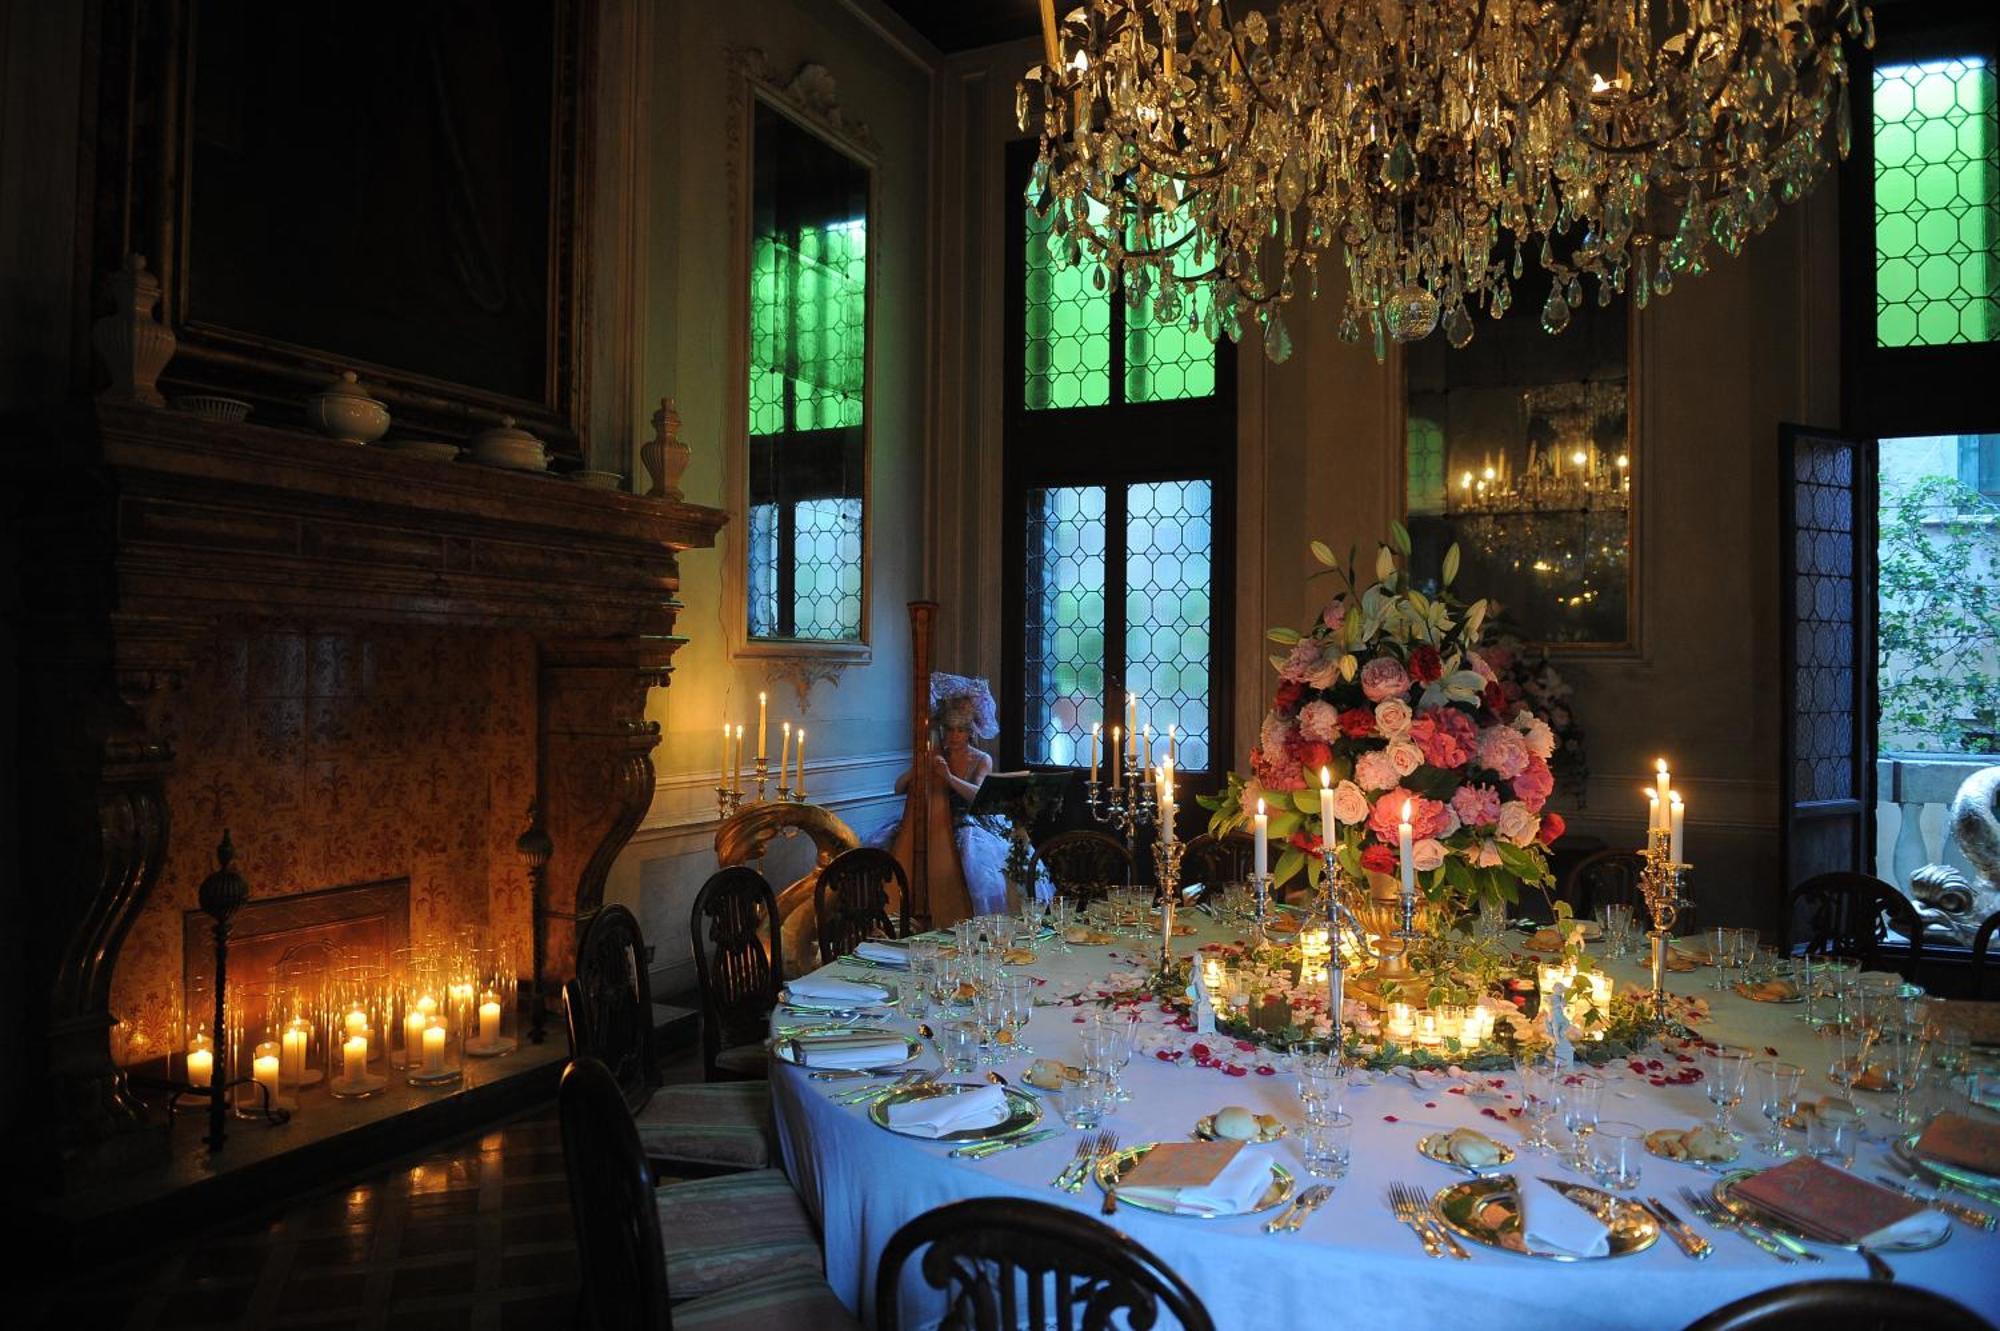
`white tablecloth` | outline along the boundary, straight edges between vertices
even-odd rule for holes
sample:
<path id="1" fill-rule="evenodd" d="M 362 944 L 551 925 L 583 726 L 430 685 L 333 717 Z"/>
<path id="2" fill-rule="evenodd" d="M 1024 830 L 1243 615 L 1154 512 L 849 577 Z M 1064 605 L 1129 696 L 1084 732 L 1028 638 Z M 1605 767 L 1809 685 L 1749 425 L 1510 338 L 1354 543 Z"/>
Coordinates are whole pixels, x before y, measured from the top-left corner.
<path id="1" fill-rule="evenodd" d="M 1467 1095 L 1419 1090 L 1405 1080 L 1376 1073 L 1370 1086 L 1350 1092 L 1347 1107 L 1356 1122 L 1353 1165 L 1333 1197 L 1296 1235 L 1266 1236 L 1260 1216 L 1206 1220 L 1121 1209 L 1111 1221 L 1188 1280 L 1222 1329 L 1323 1326 L 1338 1305 L 1362 1312 L 1370 1328 L 1476 1325 L 1478 1331 L 1540 1331 L 1565 1317 L 1603 1328 L 1677 1328 L 1756 1289 L 1815 1278 L 1864 1278 L 1860 1256 L 1826 1248 L 1822 1264 L 1784 1265 L 1735 1236 L 1710 1230 L 1678 1205 L 1677 1188 L 1712 1186 L 1714 1175 L 1649 1157 L 1637 1196 L 1661 1195 L 1716 1246 L 1709 1261 L 1691 1262 L 1664 1236 L 1646 1253 L 1621 1259 L 1563 1265 L 1469 1245 L 1473 1260 L 1431 1259 L 1382 1201 L 1387 1184 L 1400 1179 L 1434 1191 L 1460 1176 L 1417 1155 L 1415 1141 L 1427 1132 L 1470 1125 L 1511 1143 L 1517 1132 L 1482 1115 Z M 897 1137 L 869 1121 L 863 1109 L 830 1102 L 853 1083 L 811 1080 L 798 1068 L 774 1063 L 771 1084 L 785 1167 L 823 1226 L 828 1279 L 847 1306 L 872 1319 L 877 1255 L 900 1226 L 930 1209 L 971 1196 L 1018 1195 L 1098 1214 L 1101 1197 L 1093 1183 L 1077 1197 L 1047 1186 L 1074 1151 L 1074 1132 L 977 1161 L 948 1159 L 946 1146 Z M 1185 1138 L 1199 1116 L 1235 1103 L 1297 1123 L 1300 1106 L 1279 1059 L 1221 1037 L 1210 1042 L 1225 1059 L 1253 1069 L 1244 1075 L 1138 1056 L 1125 1075 L 1133 1099 L 1107 1121 L 1124 1145 Z M 1901 1280 L 1944 1292 L 2000 1322 L 2000 1238 L 1962 1226 L 1936 1251 L 1889 1256 Z M 1704 1034 L 1761 1051 L 1768 1046 L 1809 1067 L 1807 1097 L 1826 1093 L 1824 1044 L 1797 1021 L 1798 1006 L 1762 1005 L 1722 993 Z M 1617 1062 L 1607 1069 L 1602 1118 L 1632 1120 L 1645 1129 L 1689 1126 L 1712 1113 L 1700 1083 L 1660 1088 Z M 1050 998 L 1067 995 L 1135 959 L 1133 948 L 1079 949 L 1065 957 L 1046 944 L 1034 969 Z M 1040 1055 L 1080 1062 L 1078 1008 L 1040 1008 L 1022 1037 Z M 906 1316 L 939 1303 L 916 1279 L 912 1262 L 903 1282 Z M 1268 1149 L 1306 1183 L 1295 1132 Z M 1523 1152 L 1514 1167 L 1575 1180 L 1552 1158 Z M 1675 991 L 1701 994 L 1715 972 L 1704 969 L 1669 977 Z M 1881 1145 L 1869 1144 L 1855 1168 L 1863 1176 L 1883 1170 Z M 1763 1129 L 1753 1104 L 1745 1103 L 1732 1121 L 1752 1137 Z M 1177 944 L 1183 956 L 1221 932 L 1197 915 L 1200 935 Z M 1170 1036 L 1169 1019 L 1147 1005 L 1148 1031 Z M 1610 963 L 1620 982 L 1642 979 L 1636 964 Z M 1028 1061 L 1018 1057 L 999 1069 L 1014 1082 Z M 1745 1164 L 1766 1163 L 1746 1142 Z M 1277 1075 L 1258 1075 L 1257 1064 L 1277 1065 Z"/>

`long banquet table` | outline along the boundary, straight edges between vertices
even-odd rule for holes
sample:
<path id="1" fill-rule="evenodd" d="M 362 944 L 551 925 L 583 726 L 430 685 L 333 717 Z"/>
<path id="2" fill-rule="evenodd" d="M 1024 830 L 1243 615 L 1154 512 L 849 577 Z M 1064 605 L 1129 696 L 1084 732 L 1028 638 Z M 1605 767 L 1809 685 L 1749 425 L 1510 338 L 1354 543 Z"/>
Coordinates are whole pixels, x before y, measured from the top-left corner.
<path id="1" fill-rule="evenodd" d="M 1121 1208 L 1111 1221 L 1177 1271 L 1199 1294 L 1220 1328 L 1307 1327 L 1353 1316 L 1374 1330 L 1447 1325 L 1471 1317 L 1482 1331 L 1574 1324 L 1608 1328 L 1677 1328 L 1722 1305 L 1765 1287 L 1818 1278 L 1865 1278 L 1860 1255 L 1822 1248 L 1823 1263 L 1787 1265 L 1677 1208 L 1715 1247 L 1710 1260 L 1691 1262 L 1664 1235 L 1650 1250 L 1625 1258 L 1559 1264 L 1467 1244 L 1472 1260 L 1431 1259 L 1382 1200 L 1391 1181 L 1407 1181 L 1433 1192 L 1461 1176 L 1418 1155 L 1414 1143 L 1430 1131 L 1470 1125 L 1511 1143 L 1516 1132 L 1481 1114 L 1471 1096 L 1377 1072 L 1349 1093 L 1346 1108 L 1355 1121 L 1352 1166 L 1332 1197 L 1296 1234 L 1266 1235 L 1262 1216 L 1200 1219 Z M 871 1123 L 863 1109 L 830 1100 L 856 1083 L 811 1079 L 798 1067 L 773 1060 L 771 1082 L 784 1165 L 823 1227 L 828 1279 L 847 1306 L 872 1318 L 877 1256 L 900 1226 L 928 1210 L 972 1196 L 1019 1196 L 1098 1213 L 1102 1197 L 1092 1183 L 1075 1196 L 1048 1186 L 1075 1148 L 1075 1132 L 978 1160 L 948 1159 L 948 1146 L 895 1135 Z M 1124 1075 L 1132 1099 L 1105 1122 L 1124 1145 L 1186 1138 L 1198 1117 L 1232 1103 L 1298 1123 L 1299 1105 L 1282 1059 L 1219 1037 L 1188 1036 L 1148 1002 L 1140 1051 Z M 1761 1051 L 1770 1048 L 1808 1068 L 1807 1097 L 1826 1094 L 1824 1043 L 1797 1019 L 1798 1006 L 1766 1005 L 1705 989 L 1715 972 L 1705 969 L 1670 976 L 1672 989 L 1712 1000 L 1703 1036 Z M 1900 1280 L 1946 1293 L 2000 1323 L 2000 1237 L 1956 1224 L 1948 1241 L 1933 1251 L 1888 1255 Z M 1619 1061 L 1606 1068 L 1602 1118 L 1632 1120 L 1645 1129 L 1689 1126 L 1712 1113 L 1700 1083 L 1657 1087 Z M 1045 1000 L 1065 997 L 1139 965 L 1140 943 L 1062 952 L 1047 941 L 1029 972 L 1043 979 Z M 1040 1006 L 1021 1038 L 1038 1055 L 1080 1062 L 1081 1007 Z M 1709 1187 L 1715 1175 L 1648 1156 L 1638 1194 L 1677 1202 L 1680 1186 Z M 922 1288 L 911 1265 L 904 1278 L 905 1325 L 929 1325 L 942 1311 L 938 1294 Z M 1244 1074 L 1159 1059 L 1158 1049 L 1185 1049 L 1198 1038 Z M 1183 957 L 1205 942 L 1233 939 L 1218 925 L 1190 912 L 1198 934 L 1176 941 Z M 1266 1149 L 1307 1185 L 1295 1131 Z M 1579 1180 L 1551 1158 L 1523 1151 L 1513 1168 Z M 1882 1142 L 1870 1141 L 1855 1167 L 1864 1176 L 1884 1171 Z M 1732 1121 L 1753 1139 L 1763 1123 L 1747 1101 Z M 1605 966 L 1622 984 L 1643 982 L 1636 963 L 1612 961 Z M 827 972 L 859 979 L 894 978 L 837 964 Z M 1029 1060 L 1018 1056 L 997 1069 L 1015 1083 Z M 1743 1164 L 1765 1163 L 1746 1140 Z M 876 1024 L 912 1029 L 900 1015 Z"/>

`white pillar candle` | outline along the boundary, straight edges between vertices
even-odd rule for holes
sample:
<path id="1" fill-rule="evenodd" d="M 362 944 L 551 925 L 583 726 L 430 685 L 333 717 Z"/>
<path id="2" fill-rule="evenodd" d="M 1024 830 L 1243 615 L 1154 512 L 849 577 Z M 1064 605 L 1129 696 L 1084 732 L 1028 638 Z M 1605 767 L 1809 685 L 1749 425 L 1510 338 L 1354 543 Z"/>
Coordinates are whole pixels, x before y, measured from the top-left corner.
<path id="1" fill-rule="evenodd" d="M 1253 867 L 1255 876 L 1260 879 L 1268 875 L 1268 817 L 1266 813 L 1264 800 L 1259 797 L 1253 819 L 1254 846 Z"/>
<path id="2" fill-rule="evenodd" d="M 425 1031 L 429 1023 L 429 1015 L 422 1012 L 414 1010 L 405 1015 L 405 1056 L 414 1059 L 420 1051 Z"/>
<path id="3" fill-rule="evenodd" d="M 437 1001 L 430 993 L 424 993 L 417 999 L 417 1010 L 427 1017 L 435 1014 L 438 1006 Z"/>
<path id="4" fill-rule="evenodd" d="M 497 995 L 488 990 L 482 997 L 479 1009 L 479 1038 L 482 1044 L 492 1044 L 498 1040 L 500 1033 L 501 1007 Z"/>
<path id="5" fill-rule="evenodd" d="M 1101 724 L 1093 721 L 1090 732 L 1090 781 L 1094 786 L 1099 780 L 1099 748 Z"/>
<path id="6" fill-rule="evenodd" d="M 1319 808 L 1321 823 L 1321 834 L 1323 842 L 1330 844 L 1333 838 L 1336 824 L 1334 813 L 1334 796 L 1330 778 L 1330 770 L 1326 767 L 1322 767 L 1320 773 Z"/>
<path id="7" fill-rule="evenodd" d="M 778 766 L 778 783 L 781 790 L 785 785 L 785 775 L 791 757 L 792 725 L 788 720 L 781 724 L 781 741 L 780 760 Z"/>
<path id="8" fill-rule="evenodd" d="M 281 1074 L 285 1082 L 295 1084 L 303 1082 L 311 1028 L 301 1019 L 294 1019 L 287 1027 L 282 1036 L 282 1059 Z"/>
<path id="9" fill-rule="evenodd" d="M 366 1075 L 366 1067 L 369 1055 L 369 1044 L 365 1035 L 355 1034 L 349 1036 L 343 1045 L 343 1077 L 349 1084 L 361 1081 Z"/>
<path id="10" fill-rule="evenodd" d="M 796 735 L 797 742 L 795 751 L 796 777 L 794 788 L 800 800 L 804 799 L 806 789 L 804 779 L 805 764 L 804 759 L 806 740 L 806 732 L 804 727 L 800 727 Z"/>
<path id="11" fill-rule="evenodd" d="M 757 746 L 757 758 L 761 761 L 767 758 L 767 693 L 760 691 L 758 699 Z"/>
<path id="12" fill-rule="evenodd" d="M 197 1037 L 195 1044 L 189 1049 L 186 1059 L 188 1081 L 196 1088 L 207 1088 L 212 1084 L 214 1061 L 214 1054 L 205 1037 Z"/>
<path id="13" fill-rule="evenodd" d="M 447 1032 L 443 1023 L 432 1023 L 422 1031 L 422 1046 L 423 1068 L 426 1073 L 435 1074 L 443 1071 Z"/>
<path id="14" fill-rule="evenodd" d="M 1667 830 L 1666 816 L 1671 792 L 1669 767 L 1666 759 L 1663 757 L 1656 760 L 1656 770 L 1654 815 L 1661 830 Z"/>
<path id="15" fill-rule="evenodd" d="M 1413 854 L 1412 803 L 1406 800 L 1402 808 L 1398 831 L 1401 880 L 1401 896 L 1406 901 L 1412 900 L 1415 894 Z"/>
<path id="16" fill-rule="evenodd" d="M 1670 823 L 1669 828 L 1670 838 L 1669 857 L 1673 863 L 1683 863 L 1683 837 L 1686 805 L 1677 793 L 1670 793 L 1669 803 Z"/>
<path id="17" fill-rule="evenodd" d="M 258 1086 L 263 1087 L 271 1102 L 275 1103 L 278 1097 L 281 1073 L 281 1060 L 278 1046 L 270 1041 L 258 1044 L 253 1057 L 253 1079 Z"/>

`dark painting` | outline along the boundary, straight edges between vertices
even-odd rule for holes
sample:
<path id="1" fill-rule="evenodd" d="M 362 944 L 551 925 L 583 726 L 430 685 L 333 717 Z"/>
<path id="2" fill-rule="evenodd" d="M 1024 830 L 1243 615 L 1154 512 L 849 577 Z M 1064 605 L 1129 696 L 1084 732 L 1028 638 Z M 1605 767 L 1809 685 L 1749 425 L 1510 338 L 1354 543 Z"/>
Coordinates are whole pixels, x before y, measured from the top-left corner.
<path id="1" fill-rule="evenodd" d="M 251 0 L 195 0 L 184 296 L 186 321 L 553 407 L 551 372 L 552 107 L 560 6 L 545 0 L 346 0 L 330 7 Z"/>

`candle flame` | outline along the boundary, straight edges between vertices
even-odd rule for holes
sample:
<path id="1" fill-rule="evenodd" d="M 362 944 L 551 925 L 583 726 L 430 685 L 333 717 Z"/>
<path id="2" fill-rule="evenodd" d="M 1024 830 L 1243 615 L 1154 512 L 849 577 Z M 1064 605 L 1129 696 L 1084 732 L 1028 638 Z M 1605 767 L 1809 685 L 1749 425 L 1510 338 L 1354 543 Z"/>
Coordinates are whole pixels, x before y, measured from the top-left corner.
<path id="1" fill-rule="evenodd" d="M 767 695 L 764 691 L 760 691 L 759 698 L 760 705 L 764 704 L 767 700 Z"/>
<path id="2" fill-rule="evenodd" d="M 1257 801 L 1257 816 L 1262 817 L 1266 816 L 1266 812 L 1265 801 L 1260 797 Z"/>
<path id="3" fill-rule="evenodd" d="M 1330 787 L 1330 768 L 1323 766 L 1320 772 L 1320 780 L 1323 788 Z"/>
<path id="4" fill-rule="evenodd" d="M 1655 770 L 1661 775 L 1667 775 L 1669 771 L 1667 760 L 1663 757 L 1656 759 Z"/>
<path id="5" fill-rule="evenodd" d="M 1401 817 L 1403 822 L 1410 822 L 1412 815 L 1412 802 L 1407 800 L 1402 805 Z"/>
<path id="6" fill-rule="evenodd" d="M 1671 807 L 1679 808 L 1683 805 L 1682 797 L 1678 791 L 1669 791 L 1669 802 Z"/>
<path id="7" fill-rule="evenodd" d="M 1100 733 L 1101 729 L 1101 723 L 1097 722 L 1093 722 L 1091 728 L 1091 732 L 1094 736 Z"/>

